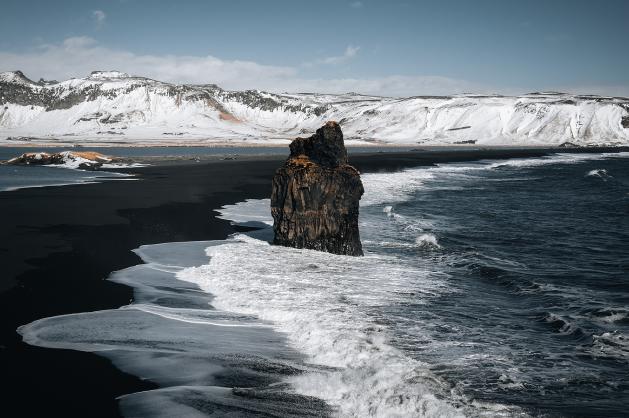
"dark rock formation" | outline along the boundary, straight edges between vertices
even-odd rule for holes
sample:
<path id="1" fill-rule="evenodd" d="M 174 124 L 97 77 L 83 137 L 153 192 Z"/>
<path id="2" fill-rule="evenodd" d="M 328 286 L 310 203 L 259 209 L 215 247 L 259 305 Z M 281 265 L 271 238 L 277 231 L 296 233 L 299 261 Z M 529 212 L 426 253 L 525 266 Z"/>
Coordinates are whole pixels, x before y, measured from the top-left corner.
<path id="1" fill-rule="evenodd" d="M 622 123 L 623 128 L 629 128 L 629 115 L 627 116 L 623 116 L 621 120 L 621 125 Z"/>
<path id="2" fill-rule="evenodd" d="M 290 156 L 274 176 L 271 200 L 271 208 L 274 221 L 274 244 L 299 248 L 306 248 L 344 255 L 363 255 L 358 226 L 359 201 L 364 191 L 359 172 L 348 163 L 341 129 L 337 122 L 328 122 L 309 138 L 297 138 L 290 145 Z"/>
<path id="3" fill-rule="evenodd" d="M 580 145 L 570 142 L 564 142 L 557 146 L 560 148 L 576 148 L 580 147 Z"/>
<path id="4" fill-rule="evenodd" d="M 112 163 L 114 159 L 95 152 L 84 152 L 64 151 L 57 153 L 49 153 L 41 152 L 25 153 L 17 157 L 7 161 L 6 164 L 13 165 L 65 165 L 73 168 L 77 168 L 87 170 L 92 170 L 100 167 L 105 163 Z"/>

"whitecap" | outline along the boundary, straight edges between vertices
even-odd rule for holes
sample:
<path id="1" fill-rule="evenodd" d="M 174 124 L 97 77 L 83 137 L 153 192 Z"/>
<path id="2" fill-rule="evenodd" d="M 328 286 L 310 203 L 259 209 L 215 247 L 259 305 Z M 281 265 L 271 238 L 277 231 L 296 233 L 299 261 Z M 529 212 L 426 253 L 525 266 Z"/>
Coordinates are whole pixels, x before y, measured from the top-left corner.
<path id="1" fill-rule="evenodd" d="M 607 357 L 625 361 L 629 361 L 629 336 L 626 335 L 618 331 L 611 331 L 609 332 L 605 332 L 601 334 L 593 336 L 593 343 L 591 347 L 586 349 L 585 351 L 596 357 Z"/>
<path id="2" fill-rule="evenodd" d="M 415 241 L 416 245 L 421 248 L 434 249 L 438 249 L 442 247 L 438 244 L 437 237 L 433 234 L 429 233 L 425 233 L 417 237 Z"/>
<path id="3" fill-rule="evenodd" d="M 594 169 L 589 171 L 586 175 L 586 177 L 595 177 L 603 179 L 605 181 L 610 178 L 612 178 L 612 176 L 608 173 L 606 169 Z"/>

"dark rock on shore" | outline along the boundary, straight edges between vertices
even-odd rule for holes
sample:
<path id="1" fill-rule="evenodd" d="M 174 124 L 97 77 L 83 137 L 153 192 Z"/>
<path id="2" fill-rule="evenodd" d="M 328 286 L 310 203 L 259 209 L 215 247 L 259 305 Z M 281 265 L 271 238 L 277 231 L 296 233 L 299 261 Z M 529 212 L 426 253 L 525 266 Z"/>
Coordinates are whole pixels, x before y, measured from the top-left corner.
<path id="1" fill-rule="evenodd" d="M 63 165 L 70 168 L 77 168 L 87 170 L 99 168 L 105 163 L 111 163 L 113 159 L 104 155 L 94 152 L 85 152 L 63 151 L 65 152 L 53 153 L 38 152 L 26 153 L 7 161 L 6 164 L 13 165 Z"/>
<path id="2" fill-rule="evenodd" d="M 290 156 L 274 176 L 271 200 L 271 208 L 274 221 L 274 244 L 298 248 L 312 249 L 336 254 L 358 256 L 363 254 L 358 227 L 359 201 L 364 191 L 359 172 L 349 164 L 340 126 L 335 122 L 328 122 L 309 138 L 297 138 L 290 145 Z"/>
<path id="3" fill-rule="evenodd" d="M 621 125 L 622 123 L 623 128 L 629 128 L 629 116 L 623 116 L 621 120 Z"/>
<path id="4" fill-rule="evenodd" d="M 557 146 L 560 148 L 576 148 L 580 147 L 580 145 L 570 142 L 564 142 Z"/>

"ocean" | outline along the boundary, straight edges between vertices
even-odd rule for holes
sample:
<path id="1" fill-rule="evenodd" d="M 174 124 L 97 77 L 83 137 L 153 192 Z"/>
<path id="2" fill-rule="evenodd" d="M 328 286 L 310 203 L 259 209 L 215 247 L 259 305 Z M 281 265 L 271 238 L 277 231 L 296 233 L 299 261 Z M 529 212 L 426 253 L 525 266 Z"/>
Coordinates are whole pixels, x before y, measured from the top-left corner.
<path id="1" fill-rule="evenodd" d="M 610 154 L 560 154 L 537 158 L 450 164 L 362 175 L 366 191 L 361 202 L 360 229 L 366 257 L 349 257 L 269 245 L 272 234 L 268 200 L 250 200 L 219 209 L 221 216 L 239 225 L 241 232 L 223 241 L 181 242 L 142 246 L 135 251 L 145 263 L 112 273 L 109 280 L 134 287 L 134 301 L 119 309 L 75 314 L 39 320 L 18 329 L 28 344 L 93 352 L 109 358 L 120 369 L 157 383 L 161 389 L 127 395 L 120 399 L 122 413 L 129 416 L 308 416 L 380 417 L 529 416 L 626 416 L 629 393 L 629 153 Z"/>

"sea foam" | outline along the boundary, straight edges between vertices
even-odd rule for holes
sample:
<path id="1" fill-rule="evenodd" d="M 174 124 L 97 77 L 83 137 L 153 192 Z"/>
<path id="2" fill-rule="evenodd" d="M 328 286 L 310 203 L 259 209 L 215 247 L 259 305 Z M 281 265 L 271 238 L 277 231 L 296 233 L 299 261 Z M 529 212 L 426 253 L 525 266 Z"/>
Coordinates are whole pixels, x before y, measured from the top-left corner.
<path id="1" fill-rule="evenodd" d="M 291 345 L 307 356 L 308 362 L 317 366 L 318 370 L 287 379 L 298 393 L 323 399 L 335 408 L 340 416 L 458 416 L 462 413 L 443 399 L 449 392 L 449 386 L 432 374 L 427 366 L 406 356 L 388 343 L 389 330 L 377 322 L 379 318 L 369 315 L 369 311 L 384 304 L 395 302 L 395 295 L 417 285 L 438 291 L 422 271 L 402 267 L 393 259 L 372 255 L 362 258 L 338 256 L 320 252 L 279 247 L 242 235 L 237 235 L 224 244 L 208 248 L 209 264 L 179 272 L 178 278 L 197 284 L 215 297 L 212 304 L 219 310 L 258 317 L 286 335 Z"/>

